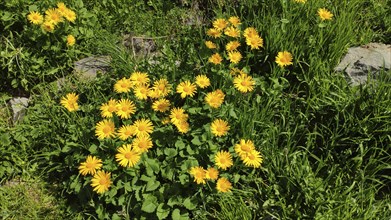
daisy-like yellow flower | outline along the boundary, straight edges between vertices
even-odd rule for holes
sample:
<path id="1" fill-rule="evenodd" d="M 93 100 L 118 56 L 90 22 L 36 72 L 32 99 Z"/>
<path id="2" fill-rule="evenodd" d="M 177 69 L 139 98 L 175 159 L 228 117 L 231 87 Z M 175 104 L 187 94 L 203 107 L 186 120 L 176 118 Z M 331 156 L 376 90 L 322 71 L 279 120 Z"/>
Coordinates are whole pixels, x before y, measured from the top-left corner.
<path id="1" fill-rule="evenodd" d="M 284 52 L 279 52 L 277 56 L 276 57 L 276 58 L 275 62 L 281 67 L 283 67 L 294 64 L 292 63 L 292 59 L 293 61 L 292 55 L 291 53 L 287 51 L 282 51 Z"/>
<path id="2" fill-rule="evenodd" d="M 171 92 L 172 86 L 168 81 L 167 79 L 163 78 L 164 79 L 159 79 L 159 80 L 154 82 L 153 85 L 152 90 L 155 90 L 157 93 L 158 97 L 155 98 L 161 97 L 165 97 Z"/>
<path id="3" fill-rule="evenodd" d="M 224 34 L 230 37 L 236 38 L 240 37 L 240 30 L 234 27 L 227 27 L 224 32 Z"/>
<path id="4" fill-rule="evenodd" d="M 253 27 L 249 27 L 245 29 L 244 32 L 243 36 L 246 38 L 251 38 L 255 36 L 258 36 L 258 34 L 257 30 Z"/>
<path id="5" fill-rule="evenodd" d="M 218 29 L 212 28 L 207 31 L 207 35 L 212 37 L 217 38 L 221 37 L 221 33 Z"/>
<path id="6" fill-rule="evenodd" d="M 67 20 L 70 22 L 74 23 L 76 19 L 76 17 L 77 17 L 75 12 L 70 9 L 67 8 L 67 9 L 62 12 L 62 14 L 66 19 Z"/>
<path id="7" fill-rule="evenodd" d="M 207 48 L 212 49 L 216 49 L 217 47 L 217 45 L 211 41 L 205 41 L 205 44 Z"/>
<path id="8" fill-rule="evenodd" d="M 250 140 L 241 139 L 239 143 L 235 145 L 234 149 L 237 154 L 239 155 L 242 160 L 244 160 L 244 159 L 247 155 L 248 154 L 253 150 L 255 150 L 255 148 L 254 143 Z"/>
<path id="9" fill-rule="evenodd" d="M 218 137 L 219 137 L 223 136 L 227 134 L 230 128 L 230 127 L 227 122 L 221 119 L 215 119 L 211 124 L 211 130 L 212 134 Z"/>
<path id="10" fill-rule="evenodd" d="M 255 168 L 259 168 L 261 166 L 263 159 L 259 152 L 257 150 L 253 150 L 248 153 L 247 153 L 246 157 L 244 157 L 243 161 L 246 166 L 249 166 Z"/>
<path id="11" fill-rule="evenodd" d="M 135 86 L 134 91 L 133 91 L 137 99 L 141 100 L 145 100 L 148 99 L 148 95 L 150 94 L 150 90 L 148 85 L 146 84 L 142 85 Z"/>
<path id="12" fill-rule="evenodd" d="M 115 127 L 114 122 L 113 122 L 110 120 L 105 120 L 98 122 L 96 126 L 95 135 L 101 140 L 105 138 L 111 138 L 115 137 Z"/>
<path id="13" fill-rule="evenodd" d="M 117 149 L 118 153 L 115 155 L 116 159 L 116 160 L 121 166 L 126 167 L 133 167 L 139 162 L 140 158 L 140 152 L 133 148 L 131 144 L 125 144 Z"/>
<path id="14" fill-rule="evenodd" d="M 51 9 L 46 10 L 45 13 L 46 14 L 45 19 L 46 20 L 51 22 L 55 25 L 56 25 L 64 20 L 63 19 L 63 18 L 60 12 L 56 9 L 51 8 Z"/>
<path id="15" fill-rule="evenodd" d="M 117 105 L 118 104 L 116 100 L 112 99 L 111 99 L 106 103 L 102 104 L 100 108 L 102 117 L 109 118 L 113 117 L 113 113 L 114 113 L 118 110 Z"/>
<path id="16" fill-rule="evenodd" d="M 300 3 L 306 3 L 307 0 L 294 0 L 295 2 Z"/>
<path id="17" fill-rule="evenodd" d="M 231 68 L 230 70 L 230 74 L 234 76 L 244 74 L 246 74 L 244 71 L 237 68 Z"/>
<path id="18" fill-rule="evenodd" d="M 234 85 L 235 88 L 239 91 L 243 93 L 244 93 L 248 92 L 253 91 L 255 83 L 255 82 L 252 77 L 247 75 L 248 74 L 242 74 L 240 75 L 235 77 L 233 81 Z"/>
<path id="19" fill-rule="evenodd" d="M 240 45 L 241 44 L 237 41 L 230 41 L 226 46 L 226 50 L 228 51 L 232 51 L 237 49 Z"/>
<path id="20" fill-rule="evenodd" d="M 94 189 L 92 190 L 95 191 L 99 194 L 101 194 L 107 191 L 109 191 L 108 190 L 112 183 L 110 179 L 111 173 L 109 172 L 106 173 L 105 171 L 98 171 L 93 177 L 91 181 L 91 185 Z"/>
<path id="21" fill-rule="evenodd" d="M 121 79 L 117 81 L 114 85 L 114 91 L 117 93 L 126 93 L 130 91 L 132 87 L 132 83 L 130 79 L 124 77 L 124 78 Z"/>
<path id="22" fill-rule="evenodd" d="M 78 110 L 79 108 L 77 101 L 78 101 L 79 95 L 77 95 L 74 93 L 70 93 L 63 97 L 62 96 L 60 103 L 70 112 L 72 112 Z"/>
<path id="23" fill-rule="evenodd" d="M 231 63 L 238 64 L 242 58 L 242 56 L 240 52 L 236 51 L 232 51 L 228 52 L 228 59 L 229 59 Z"/>
<path id="24" fill-rule="evenodd" d="M 220 31 L 224 30 L 228 25 L 228 22 L 224 19 L 215 19 L 217 20 L 213 21 L 213 27 L 216 29 Z"/>
<path id="25" fill-rule="evenodd" d="M 144 85 L 149 83 L 150 80 L 148 74 L 146 73 L 135 71 L 137 72 L 133 72 L 130 76 L 130 79 L 134 87 L 135 86 Z"/>
<path id="26" fill-rule="evenodd" d="M 68 47 L 69 46 L 73 46 L 76 42 L 76 40 L 74 36 L 72 35 L 68 35 L 66 39 Z"/>
<path id="27" fill-rule="evenodd" d="M 53 32 L 55 28 L 55 26 L 53 22 L 49 21 L 45 21 L 41 26 L 42 29 L 47 32 Z"/>
<path id="28" fill-rule="evenodd" d="M 38 12 L 33 11 L 29 13 L 27 17 L 27 18 L 32 24 L 39 25 L 43 23 L 43 16 Z"/>
<path id="29" fill-rule="evenodd" d="M 221 151 L 216 154 L 214 160 L 215 158 L 215 165 L 219 168 L 225 170 L 233 165 L 233 162 L 232 157 L 230 153 L 226 151 Z"/>
<path id="30" fill-rule="evenodd" d="M 217 180 L 218 178 L 219 172 L 216 168 L 212 167 L 209 167 L 206 171 L 206 179 L 213 180 Z"/>
<path id="31" fill-rule="evenodd" d="M 190 129 L 189 123 L 186 121 L 180 121 L 180 122 L 175 124 L 175 125 L 177 128 L 179 132 L 183 134 L 188 132 Z"/>
<path id="32" fill-rule="evenodd" d="M 213 108 L 217 108 L 221 106 L 221 105 L 224 101 L 225 95 L 220 89 L 218 89 L 212 92 L 207 93 L 206 97 L 205 95 L 205 100 L 207 104 Z"/>
<path id="33" fill-rule="evenodd" d="M 193 97 L 196 92 L 196 86 L 195 84 L 190 82 L 191 81 L 185 80 L 187 81 L 182 82 L 177 86 L 176 91 L 181 94 L 181 98 L 185 98 L 187 96 Z"/>
<path id="34" fill-rule="evenodd" d="M 59 13 L 63 16 L 68 8 L 66 6 L 63 2 L 58 2 L 57 5 L 57 9 Z"/>
<path id="35" fill-rule="evenodd" d="M 130 125 L 122 125 L 118 130 L 117 135 L 121 140 L 125 140 L 135 135 L 134 127 Z"/>
<path id="36" fill-rule="evenodd" d="M 206 88 L 206 87 L 210 86 L 210 80 L 207 76 L 202 74 L 203 75 L 200 75 L 196 76 L 195 80 L 195 84 L 196 83 L 198 87 L 202 88 Z"/>
<path id="37" fill-rule="evenodd" d="M 235 27 L 239 26 L 241 23 L 240 19 L 238 18 L 240 17 L 234 16 L 231 17 L 227 20 Z"/>
<path id="38" fill-rule="evenodd" d="M 206 170 L 200 166 L 195 166 L 197 167 L 192 167 L 189 172 L 194 178 L 194 182 L 196 182 L 198 184 L 204 184 L 206 183 L 205 179 L 206 181 Z"/>
<path id="39" fill-rule="evenodd" d="M 164 112 L 168 111 L 170 107 L 170 103 L 169 100 L 165 99 L 160 99 L 155 101 L 154 101 L 152 105 L 152 109 L 155 111 Z"/>
<path id="40" fill-rule="evenodd" d="M 333 14 L 328 10 L 324 8 L 319 8 L 317 12 L 319 16 L 322 21 L 327 20 L 332 20 Z"/>
<path id="41" fill-rule="evenodd" d="M 258 48 L 263 47 L 263 40 L 260 36 L 256 35 L 255 35 L 251 37 L 247 37 L 246 40 L 246 44 L 252 48 L 250 49 L 260 49 Z"/>
<path id="42" fill-rule="evenodd" d="M 170 118 L 171 122 L 175 125 L 181 123 L 179 122 L 186 121 L 188 118 L 188 114 L 186 114 L 184 109 L 182 108 L 173 108 L 170 112 Z"/>
<path id="43" fill-rule="evenodd" d="M 169 124 L 171 121 L 170 117 L 164 117 L 161 121 L 162 124 L 165 125 Z"/>
<path id="44" fill-rule="evenodd" d="M 222 177 L 218 179 L 216 184 L 216 188 L 218 191 L 219 192 L 224 192 L 222 193 L 229 192 L 230 192 L 232 187 L 232 185 L 229 181 L 229 180 L 224 177 Z"/>
<path id="45" fill-rule="evenodd" d="M 148 119 L 138 119 L 140 120 L 136 120 L 133 124 L 134 130 L 137 137 L 144 136 L 149 136 L 149 134 L 153 132 L 153 126 L 152 122 Z"/>
<path id="46" fill-rule="evenodd" d="M 118 101 L 116 114 L 122 119 L 126 119 L 130 118 L 131 115 L 135 113 L 136 109 L 136 107 L 134 103 L 131 100 L 127 99 L 122 99 Z"/>
<path id="47" fill-rule="evenodd" d="M 221 64 L 222 60 L 223 60 L 221 56 L 219 55 L 221 54 L 216 53 L 214 54 L 210 57 L 209 56 L 208 62 L 212 63 L 216 65 Z"/>
<path id="48" fill-rule="evenodd" d="M 94 156 L 89 155 L 87 158 L 85 162 L 81 162 L 79 168 L 79 173 L 84 176 L 85 176 L 88 174 L 94 175 L 95 174 L 97 170 L 101 169 L 102 165 L 102 160 Z"/>
<path id="49" fill-rule="evenodd" d="M 141 153 L 145 152 L 149 152 L 147 151 L 154 146 L 153 145 L 151 138 L 148 136 L 140 136 L 136 138 L 133 141 L 132 145 L 134 149 Z"/>

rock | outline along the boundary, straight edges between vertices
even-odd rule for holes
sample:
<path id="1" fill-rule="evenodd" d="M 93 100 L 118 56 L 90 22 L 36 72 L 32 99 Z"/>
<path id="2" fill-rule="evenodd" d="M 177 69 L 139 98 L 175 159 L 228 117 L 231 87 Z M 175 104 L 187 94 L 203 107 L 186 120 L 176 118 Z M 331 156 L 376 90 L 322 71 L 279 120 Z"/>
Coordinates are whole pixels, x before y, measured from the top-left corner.
<path id="1" fill-rule="evenodd" d="M 386 71 L 391 69 L 391 45 L 387 45 L 378 43 L 370 43 L 370 44 L 358 47 L 349 48 L 347 53 L 340 63 L 334 70 L 340 72 L 344 71 L 350 79 L 353 85 L 358 85 L 366 82 L 369 73 L 371 77 L 376 78 L 377 73 L 384 68 L 385 72 Z"/>
<path id="2" fill-rule="evenodd" d="M 134 56 L 138 57 L 141 56 L 143 57 L 148 56 L 154 56 L 157 49 L 157 46 L 154 40 L 155 38 L 148 37 L 144 36 L 134 36 L 131 34 L 124 34 L 122 38 L 122 43 L 124 46 L 132 51 Z M 158 38 L 160 37 L 155 37 Z"/>
<path id="3" fill-rule="evenodd" d="M 91 80 L 96 78 L 98 72 L 105 73 L 109 70 L 110 66 L 110 60 L 111 60 L 109 56 L 100 56 L 96 57 L 92 56 L 94 57 L 88 57 L 75 62 L 74 65 L 74 70 L 77 75 L 79 75 L 80 78 L 84 80 Z"/>
<path id="4" fill-rule="evenodd" d="M 29 99 L 24 97 L 13 97 L 9 102 L 12 112 L 12 120 L 13 124 L 15 124 L 23 119 L 26 109 L 28 106 Z"/>

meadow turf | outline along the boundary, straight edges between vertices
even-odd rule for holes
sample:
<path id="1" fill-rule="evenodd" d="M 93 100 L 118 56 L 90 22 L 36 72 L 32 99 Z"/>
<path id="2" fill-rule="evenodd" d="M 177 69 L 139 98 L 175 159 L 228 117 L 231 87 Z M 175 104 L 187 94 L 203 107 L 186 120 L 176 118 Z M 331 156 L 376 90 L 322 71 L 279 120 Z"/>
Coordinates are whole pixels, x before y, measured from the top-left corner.
<path id="1" fill-rule="evenodd" d="M 36 5 L 31 0 L 0 2 L 1 32 L 1 66 L 4 79 L 0 84 L 0 219 L 271 219 L 391 219 L 391 71 L 382 71 L 362 85 L 352 86 L 343 73 L 335 72 L 334 68 L 350 47 L 374 42 L 391 43 L 391 9 L 386 0 L 318 1 L 307 0 L 305 4 L 292 0 L 268 1 L 249 0 L 239 1 L 201 0 L 195 1 L 140 1 L 131 5 L 126 0 L 106 1 L 62 1 L 78 15 L 75 23 L 64 24 L 63 29 L 48 35 L 28 22 L 26 17 L 30 10 L 44 10 L 55 5 L 44 1 Z M 149 118 L 155 126 L 151 136 L 155 146 L 143 154 L 137 166 L 123 169 L 115 160 L 116 149 L 126 142 L 110 139 L 98 140 L 95 134 L 97 123 L 103 120 L 99 108 L 111 98 L 120 99 L 125 97 L 133 100 L 138 109 L 134 119 Z M 257 51 L 241 46 L 242 60 L 237 66 L 252 76 L 255 82 L 254 90 L 242 94 L 235 87 L 229 70 L 233 65 L 225 56 L 222 65 L 214 65 L 207 61 L 214 52 L 223 53 L 227 38 L 212 38 L 206 34 L 215 19 L 239 16 L 243 28 L 254 27 L 263 39 L 263 47 Z M 113 91 L 114 83 L 137 70 L 148 73 L 152 82 L 164 77 L 174 86 L 170 98 L 171 106 L 184 108 L 189 115 L 190 132 L 180 133 L 175 125 L 163 126 L 161 122 L 164 114 L 150 110 L 152 101 L 139 100 L 132 95 L 123 95 Z M 231 192 L 224 193 L 217 190 L 215 180 L 198 185 L 188 171 L 194 166 L 213 167 L 214 155 L 220 150 L 228 150 L 234 157 L 233 165 L 227 170 L 219 169 L 220 175 L 227 178 L 232 184 Z M 103 169 L 112 172 L 112 183 L 108 191 L 101 196 L 90 185 L 91 177 L 79 174 L 80 163 L 86 160 L 87 155 L 94 155 L 103 159 Z M 72 74 L 72 62 L 90 55 L 111 56 L 110 70 L 94 79 L 85 81 Z M 263 158 L 260 168 L 247 167 L 235 154 L 234 147 L 242 139 L 251 139 Z M 198 89 L 194 96 L 183 99 L 176 92 L 177 85 L 184 80 L 194 81 L 194 77 L 202 73 L 210 78 L 211 86 L 206 89 Z M 13 124 L 7 101 L 17 93 L 32 95 L 24 120 Z M 138 56 L 132 45 L 124 45 L 121 37 L 125 34 L 153 41 L 155 50 Z M 210 123 L 217 118 L 227 119 L 231 127 L 227 135 L 218 138 L 210 133 Z M 217 110 L 205 105 L 204 97 L 207 93 L 221 88 L 225 94 L 224 102 Z M 70 112 L 59 103 L 61 99 L 70 92 L 78 94 L 79 111 Z M 293 56 L 293 64 L 282 68 L 274 61 L 280 51 L 289 51 Z M 319 8 L 327 8 L 333 15 L 332 19 L 322 21 L 317 13 Z M 72 47 L 64 45 L 68 30 L 76 36 L 76 44 Z M 213 52 L 204 45 L 205 40 L 210 40 L 221 46 Z M 60 89 L 53 80 L 65 76 L 68 82 Z M 115 116 L 116 127 L 131 122 Z M 29 29 L 31 35 L 17 34 L 20 29 Z M 36 39 L 42 47 L 32 44 Z"/>

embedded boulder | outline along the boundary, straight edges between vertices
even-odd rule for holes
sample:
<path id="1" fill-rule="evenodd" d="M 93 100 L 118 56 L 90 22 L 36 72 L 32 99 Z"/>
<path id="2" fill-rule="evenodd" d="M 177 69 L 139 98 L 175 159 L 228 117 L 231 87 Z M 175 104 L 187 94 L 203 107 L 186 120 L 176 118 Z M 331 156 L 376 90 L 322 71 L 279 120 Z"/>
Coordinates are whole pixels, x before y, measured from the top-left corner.
<path id="1" fill-rule="evenodd" d="M 9 101 L 9 105 L 12 111 L 12 120 L 13 124 L 15 124 L 23 119 L 26 109 L 28 106 L 29 99 L 24 97 L 14 97 Z"/>
<path id="2" fill-rule="evenodd" d="M 94 56 L 92 57 L 88 57 L 75 62 L 74 65 L 74 70 L 76 74 L 77 75 L 82 79 L 87 80 L 91 80 L 96 78 L 98 72 L 102 73 L 106 73 L 109 70 L 110 66 L 110 62 L 111 60 L 109 56 Z"/>

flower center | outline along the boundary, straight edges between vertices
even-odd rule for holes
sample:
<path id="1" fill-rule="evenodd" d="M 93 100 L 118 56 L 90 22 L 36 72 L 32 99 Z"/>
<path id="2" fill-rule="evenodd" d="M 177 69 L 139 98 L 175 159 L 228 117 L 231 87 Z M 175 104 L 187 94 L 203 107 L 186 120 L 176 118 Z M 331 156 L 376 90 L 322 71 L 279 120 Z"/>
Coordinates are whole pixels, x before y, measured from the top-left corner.
<path id="1" fill-rule="evenodd" d="M 248 85 L 247 81 L 242 81 L 241 84 L 243 86 L 248 86 Z"/>
<path id="2" fill-rule="evenodd" d="M 103 178 L 101 180 L 100 178 L 99 184 L 102 185 L 106 185 L 108 181 L 106 180 L 108 179 Z"/>
<path id="3" fill-rule="evenodd" d="M 104 127 L 103 129 L 103 133 L 108 134 L 111 132 L 111 128 L 109 127 Z"/>
<path id="4" fill-rule="evenodd" d="M 86 168 L 90 169 L 95 167 L 93 165 L 92 163 L 87 163 L 86 166 Z"/>
<path id="5" fill-rule="evenodd" d="M 110 106 L 108 109 L 109 112 L 114 112 L 116 109 L 116 107 L 114 106 Z"/>
<path id="6" fill-rule="evenodd" d="M 130 152 L 126 153 L 124 154 L 126 155 L 124 155 L 126 159 L 130 159 L 132 157 L 132 153 Z"/>
<path id="7" fill-rule="evenodd" d="M 141 131 L 145 131 L 146 130 L 146 126 L 142 124 L 140 126 L 139 124 L 138 130 Z"/>
<path id="8" fill-rule="evenodd" d="M 128 111 L 128 107 L 126 106 L 124 106 L 120 109 L 125 112 Z"/>
<path id="9" fill-rule="evenodd" d="M 247 145 L 243 145 L 242 147 L 241 145 L 241 150 L 247 152 L 251 151 L 250 150 L 250 149 Z"/>
<path id="10" fill-rule="evenodd" d="M 183 90 L 184 92 L 189 93 L 190 92 L 190 88 L 188 87 L 184 87 Z"/>
<path id="11" fill-rule="evenodd" d="M 142 149 L 146 149 L 147 147 L 147 143 L 145 142 L 140 142 L 138 145 L 139 148 Z"/>
<path id="12" fill-rule="evenodd" d="M 255 156 L 251 154 L 249 156 L 248 154 L 248 158 L 251 160 L 254 160 L 255 158 Z"/>

